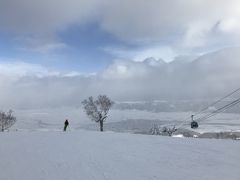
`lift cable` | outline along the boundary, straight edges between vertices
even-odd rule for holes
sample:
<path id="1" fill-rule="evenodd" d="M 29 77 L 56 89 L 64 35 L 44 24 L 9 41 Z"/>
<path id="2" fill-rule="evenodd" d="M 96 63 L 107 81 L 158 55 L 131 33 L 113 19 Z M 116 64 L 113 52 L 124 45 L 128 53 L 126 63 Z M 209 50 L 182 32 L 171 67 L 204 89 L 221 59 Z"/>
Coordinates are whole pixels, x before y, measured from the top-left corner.
<path id="1" fill-rule="evenodd" d="M 197 122 L 205 120 L 213 116 L 217 115 L 217 114 L 222 112 L 240 103 L 240 98 L 236 99 L 238 100 L 235 100 L 228 104 L 216 110 L 211 113 L 199 118 L 195 119 L 195 121 L 199 121 Z"/>
<path id="2" fill-rule="evenodd" d="M 199 114 L 200 114 L 208 109 L 210 108 L 208 107 L 211 107 L 216 104 L 220 102 L 230 96 L 234 94 L 239 91 L 240 91 L 240 88 L 237 89 L 230 93 L 218 100 L 211 104 L 207 106 L 201 110 L 199 111 L 195 114 L 193 115 L 195 116 Z"/>
<path id="3" fill-rule="evenodd" d="M 203 121 L 201 120 L 209 118 L 211 117 L 235 105 L 239 103 L 240 102 L 240 98 L 228 104 L 223 107 L 216 110 L 210 114 L 207 115 L 203 117 L 197 118 L 196 121 Z M 211 104 L 207 106 L 201 110 L 194 114 L 194 116 L 198 115 L 202 113 L 214 105 L 229 97 L 239 91 L 240 91 L 240 88 L 238 88 L 235 90 L 223 97 Z M 184 122 L 187 121 L 192 118 L 190 117 L 187 118 L 181 121 L 183 122 L 177 127 L 179 128 L 185 125 L 189 124 L 189 122 Z"/>

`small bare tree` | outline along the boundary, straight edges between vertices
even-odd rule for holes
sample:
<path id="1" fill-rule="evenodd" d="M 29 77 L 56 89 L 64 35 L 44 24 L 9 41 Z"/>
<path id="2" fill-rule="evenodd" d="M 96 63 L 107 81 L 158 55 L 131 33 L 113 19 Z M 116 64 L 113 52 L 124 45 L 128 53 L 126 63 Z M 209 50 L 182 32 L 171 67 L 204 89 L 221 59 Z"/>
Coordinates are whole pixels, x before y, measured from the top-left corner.
<path id="1" fill-rule="evenodd" d="M 161 135 L 161 131 L 160 127 L 156 124 L 155 123 L 151 129 L 150 129 L 149 133 L 152 135 Z"/>
<path id="2" fill-rule="evenodd" d="M 149 132 L 151 133 L 149 134 L 156 135 L 160 135 L 167 136 L 165 135 L 172 136 L 172 134 L 176 131 L 178 130 L 174 127 L 176 126 L 170 127 L 165 127 L 167 126 L 162 127 L 155 124 L 154 124 L 152 128 L 151 128 Z"/>
<path id="3" fill-rule="evenodd" d="M 100 127 L 100 131 L 103 131 L 103 124 L 107 117 L 108 113 L 110 109 L 114 103 L 112 100 L 105 95 L 99 95 L 97 99 L 98 100 L 94 100 L 94 99 L 92 96 L 87 99 L 86 98 L 83 102 L 82 100 L 83 107 L 87 115 L 91 120 L 96 122 L 99 123 Z"/>
<path id="4" fill-rule="evenodd" d="M 13 112 L 12 110 L 8 110 L 10 111 L 6 113 L 4 112 L 0 112 L 0 124 L 1 130 L 2 132 L 7 129 L 11 127 L 16 121 L 16 116 L 15 118 L 12 114 Z"/>
<path id="5" fill-rule="evenodd" d="M 172 134 L 176 131 L 178 130 L 175 128 L 175 126 L 171 127 L 164 127 L 163 126 L 162 133 L 167 134 L 169 135 L 167 136 L 172 136 Z"/>

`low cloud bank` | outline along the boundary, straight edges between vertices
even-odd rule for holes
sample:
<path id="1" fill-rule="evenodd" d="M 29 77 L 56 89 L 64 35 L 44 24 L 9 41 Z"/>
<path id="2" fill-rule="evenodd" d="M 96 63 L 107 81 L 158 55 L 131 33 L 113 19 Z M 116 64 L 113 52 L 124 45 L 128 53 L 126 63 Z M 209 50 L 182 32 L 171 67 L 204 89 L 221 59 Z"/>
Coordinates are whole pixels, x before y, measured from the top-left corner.
<path id="1" fill-rule="evenodd" d="M 199 99 L 216 98 L 226 94 L 239 87 L 237 82 L 240 82 L 240 77 L 239 73 L 240 67 L 240 48 L 231 48 L 204 55 L 190 62 L 186 56 L 186 62 L 183 57 L 170 63 L 166 63 L 161 60 L 157 60 L 149 58 L 142 62 L 128 61 L 116 61 L 103 71 L 96 74 L 89 75 L 85 75 L 75 72 L 69 72 L 65 73 L 51 70 L 41 66 L 28 64 L 0 64 L 0 106 L 3 108 L 33 108 L 71 106 L 80 106 L 82 100 L 89 96 L 96 96 L 99 94 L 106 94 L 116 101 L 154 100 L 170 100 Z"/>

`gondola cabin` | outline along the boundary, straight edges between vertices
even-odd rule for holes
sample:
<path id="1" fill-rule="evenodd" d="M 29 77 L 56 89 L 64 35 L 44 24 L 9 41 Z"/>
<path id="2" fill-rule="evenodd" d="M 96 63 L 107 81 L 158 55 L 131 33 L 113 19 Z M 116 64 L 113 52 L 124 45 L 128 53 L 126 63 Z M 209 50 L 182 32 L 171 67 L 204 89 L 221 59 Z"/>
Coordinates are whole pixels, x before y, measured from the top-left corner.
<path id="1" fill-rule="evenodd" d="M 192 121 L 191 124 L 191 128 L 194 129 L 198 128 L 198 123 L 196 121 Z"/>

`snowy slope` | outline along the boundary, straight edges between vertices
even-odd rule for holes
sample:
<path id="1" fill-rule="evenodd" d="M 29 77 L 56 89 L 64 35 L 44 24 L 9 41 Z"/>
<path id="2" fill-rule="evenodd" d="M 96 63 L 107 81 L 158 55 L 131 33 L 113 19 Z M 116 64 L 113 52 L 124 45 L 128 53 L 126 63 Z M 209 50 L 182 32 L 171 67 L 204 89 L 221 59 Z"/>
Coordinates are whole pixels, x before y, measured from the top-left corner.
<path id="1" fill-rule="evenodd" d="M 8 132 L 0 134 L 0 152 L 1 156 L 0 167 L 0 180 L 129 180 L 161 180 L 211 180 L 215 179 L 222 180 L 240 180 L 240 152 L 239 154 L 240 145 L 239 141 L 219 140 L 187 139 L 172 138 L 156 136 L 150 136 L 127 134 L 123 134 L 108 132 L 103 133 L 86 131 L 50 132 L 35 132 Z"/>

